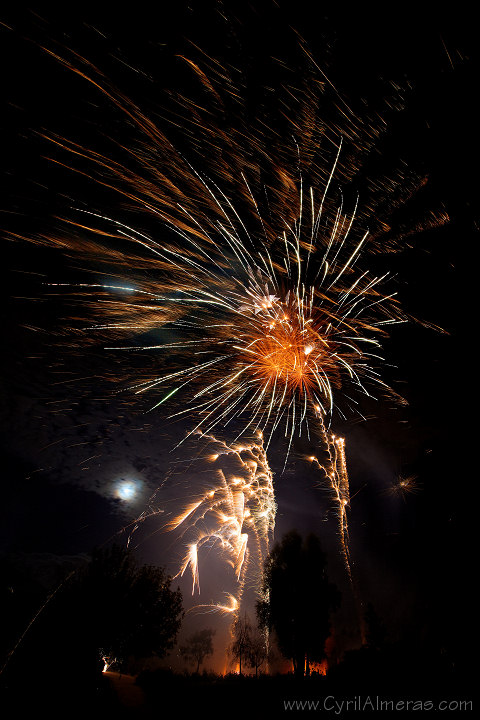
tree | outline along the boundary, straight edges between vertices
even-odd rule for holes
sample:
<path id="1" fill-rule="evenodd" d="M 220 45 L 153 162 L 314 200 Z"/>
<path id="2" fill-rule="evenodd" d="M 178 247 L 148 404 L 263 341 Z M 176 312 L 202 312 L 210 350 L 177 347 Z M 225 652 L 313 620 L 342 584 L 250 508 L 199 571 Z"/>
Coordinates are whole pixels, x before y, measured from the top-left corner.
<path id="1" fill-rule="evenodd" d="M 204 629 L 191 634 L 186 640 L 186 644 L 180 647 L 180 653 L 186 662 L 196 664 L 196 673 L 198 673 L 200 666 L 206 657 L 213 654 L 213 642 L 212 640 L 216 630 L 210 629 Z"/>
<path id="2" fill-rule="evenodd" d="M 25 661 L 39 668 L 37 675 L 61 677 L 61 682 L 75 682 L 79 685 L 94 686 L 106 662 L 115 659 L 120 665 L 130 658 L 141 658 L 153 655 L 163 657 L 174 644 L 183 616 L 181 591 L 170 589 L 170 578 L 161 567 L 137 564 L 132 552 L 118 545 L 94 551 L 89 562 L 74 573 L 53 593 L 29 631 L 24 644 Z"/>
<path id="3" fill-rule="evenodd" d="M 70 595 L 73 606 L 78 608 L 83 634 L 90 644 L 108 656 L 124 659 L 131 655 L 139 657 L 154 655 L 162 657 L 173 647 L 183 616 L 181 591 L 171 591 L 170 586 L 171 579 L 162 568 L 148 565 L 139 566 L 130 550 L 114 544 L 109 548 L 94 551 L 91 561 L 71 586 Z"/>
<path id="4" fill-rule="evenodd" d="M 231 647 L 231 653 L 234 659 L 239 662 L 239 674 L 242 675 L 242 659 L 246 659 L 251 645 L 251 637 L 252 627 L 246 613 L 243 618 L 239 617 L 234 621 L 232 630 L 233 634 L 233 641 Z"/>
<path id="5" fill-rule="evenodd" d="M 265 632 L 257 631 L 251 635 L 246 657 L 246 664 L 251 668 L 255 670 L 255 676 L 258 676 L 258 670 L 264 663 L 267 659 L 268 653 Z"/>
<path id="6" fill-rule="evenodd" d="M 310 662 L 321 662 L 325 656 L 325 642 L 330 633 L 330 613 L 340 605 L 340 595 L 336 587 L 329 582 L 326 572 L 326 559 L 321 547 L 319 538 L 314 535 L 309 535 L 304 542 L 301 536 L 294 530 L 284 536 L 281 542 L 276 544 L 265 562 L 262 588 L 265 599 L 257 604 L 257 613 L 260 625 L 266 629 L 275 631 L 278 646 L 281 653 L 292 661 L 295 674 L 303 676 L 305 672 L 309 673 Z"/>

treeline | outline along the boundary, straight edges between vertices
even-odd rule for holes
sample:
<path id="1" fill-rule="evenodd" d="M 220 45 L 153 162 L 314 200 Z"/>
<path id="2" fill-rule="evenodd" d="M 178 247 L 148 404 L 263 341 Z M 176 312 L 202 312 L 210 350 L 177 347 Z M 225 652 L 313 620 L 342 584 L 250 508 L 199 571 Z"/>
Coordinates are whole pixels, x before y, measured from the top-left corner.
<path id="1" fill-rule="evenodd" d="M 110 668 L 125 672 L 135 670 L 135 659 L 164 658 L 175 645 L 184 614 L 180 589 L 171 588 L 171 579 L 163 568 L 139 564 L 130 550 L 115 544 L 109 547 L 94 550 L 89 560 L 72 568 L 61 582 L 42 598 L 37 587 L 34 606 L 25 605 L 23 620 L 9 634 L 10 647 L 3 646 L 7 677 L 21 676 L 24 671 L 34 674 L 40 684 L 52 677 L 72 675 L 86 683 L 95 685 L 101 672 Z M 317 537 L 310 536 L 304 540 L 294 530 L 274 547 L 265 564 L 256 627 L 246 615 L 239 615 L 233 623 L 233 641 L 228 650 L 240 674 L 249 671 L 256 675 L 267 670 L 275 648 L 291 663 L 296 674 L 309 673 L 310 662 L 320 662 L 325 656 L 325 643 L 330 631 L 330 615 L 340 602 L 338 591 L 329 583 L 326 573 L 326 560 Z M 189 667 L 198 673 L 206 657 L 213 655 L 214 631 L 208 627 L 195 631 L 177 650 Z M 2 569 L 2 618 L 13 618 L 20 598 L 28 594 L 19 592 L 19 581 L 5 564 Z"/>
<path id="2" fill-rule="evenodd" d="M 78 703 L 82 708 L 97 707 L 99 702 L 108 701 L 109 690 L 103 671 L 113 664 L 124 671 L 133 658 L 155 656 L 162 659 L 173 647 L 183 618 L 182 596 L 180 590 L 171 589 L 171 579 L 162 568 L 149 565 L 139 565 L 131 551 L 117 545 L 93 551 L 90 560 L 74 570 L 43 599 L 11 649 L 6 652 L 2 663 L 1 688 L 12 705 L 18 707 L 31 703 Z M 2 574 L 3 621 L 14 615 L 16 596 L 22 595 L 12 576 L 12 569 L 4 566 Z"/>
<path id="3" fill-rule="evenodd" d="M 215 630 L 202 627 L 187 637 L 177 650 L 191 673 L 175 673 L 167 669 L 142 672 L 137 679 L 152 707 L 180 693 L 183 705 L 194 709 L 203 696 L 210 703 L 229 698 L 229 693 L 241 687 L 242 702 L 259 697 L 263 703 L 301 690 L 304 698 L 320 692 L 383 692 L 445 691 L 468 686 L 468 666 L 452 663 L 449 655 L 433 651 L 420 653 L 406 641 L 389 642 L 387 630 L 371 605 L 367 605 L 364 618 L 366 638 L 362 647 L 344 654 L 340 662 L 328 668 L 327 678 L 318 673 L 318 664 L 326 659 L 326 642 L 332 630 L 332 616 L 341 603 L 340 593 L 327 576 L 327 562 L 317 536 L 302 537 L 294 530 L 275 545 L 266 561 L 255 620 L 240 613 L 233 622 L 229 653 L 233 672 L 224 676 L 201 672 L 205 660 L 213 655 Z M 1 689 L 17 711 L 30 705 L 75 703 L 84 710 L 104 708 L 110 711 L 118 704 L 104 673 L 108 668 L 137 675 L 140 658 L 165 658 L 175 646 L 184 615 L 180 590 L 172 588 L 171 579 L 162 567 L 139 565 L 131 551 L 117 545 L 94 551 L 89 561 L 73 568 L 51 594 L 40 600 L 40 592 L 34 596 L 38 604 L 22 634 L 15 621 L 16 609 L 22 615 L 30 606 L 23 607 L 11 568 L 2 566 L 2 620 L 9 645 L 5 641 Z M 283 657 L 283 676 L 271 672 Z"/>

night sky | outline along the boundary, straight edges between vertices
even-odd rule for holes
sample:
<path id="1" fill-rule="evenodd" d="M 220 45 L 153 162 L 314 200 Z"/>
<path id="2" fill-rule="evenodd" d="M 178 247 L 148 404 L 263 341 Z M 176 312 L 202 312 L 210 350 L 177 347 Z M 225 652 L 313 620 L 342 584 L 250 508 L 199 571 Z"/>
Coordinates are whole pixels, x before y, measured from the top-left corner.
<path id="1" fill-rule="evenodd" d="M 363 401 L 362 411 L 368 420 L 335 417 L 333 427 L 346 438 L 351 497 L 349 520 L 354 571 L 364 603 L 371 602 L 387 627 L 390 639 L 407 638 L 466 657 L 472 615 L 472 576 L 475 569 L 473 499 L 475 442 L 468 440 L 475 416 L 472 394 L 476 372 L 471 287 L 467 267 L 472 265 L 478 234 L 478 210 L 475 192 L 478 126 L 475 93 L 478 82 L 473 53 L 473 20 L 456 4 L 443 13 L 329 9 L 329 4 L 315 2 L 243 3 L 174 3 L 175 7 L 134 13 L 135 7 L 113 13 L 76 8 L 53 14 L 18 8 L 0 17 L 3 78 L 2 101 L 0 227 L 4 232 L 2 351 L 2 485 L 0 553 L 47 591 L 89 551 L 115 537 L 123 543 L 122 529 L 139 516 L 180 455 L 171 451 L 189 427 L 185 423 L 167 424 L 162 408 L 149 412 L 150 400 L 133 396 L 105 377 L 135 376 L 137 357 L 108 353 L 101 345 L 69 336 L 70 318 L 81 314 L 70 298 L 44 290 L 48 282 L 78 282 L 82 276 L 77 262 L 59 252 L 11 240 L 9 233 L 26 236 L 49 227 L 53 216 L 72 204 L 100 203 L 95 186 L 47 160 L 51 150 L 39 134 L 43 129 L 85 142 L 111 132 L 128 141 L 130 134 L 98 94 L 39 48 L 70 46 L 101 67 L 112 80 L 156 117 L 161 118 L 163 93 L 185 79 L 172 58 L 186 51 L 189 39 L 221 58 L 227 47 L 267 78 L 269 56 L 279 54 L 296 63 L 291 25 L 302 35 L 342 97 L 361 112 L 383 108 L 384 98 L 401 87 L 402 108 L 388 113 L 389 127 L 363 176 L 401 162 L 429 181 L 395 212 L 396 227 L 413 226 L 432 210 L 450 216 L 448 224 L 405 235 L 404 251 L 374 261 L 393 272 L 403 307 L 417 317 L 444 330 L 436 331 L 413 323 L 395 328 L 385 346 L 384 380 L 409 401 L 405 407 L 382 401 Z M 276 540 L 291 528 L 319 534 L 326 550 L 332 579 L 341 587 L 345 600 L 335 627 L 343 650 L 358 643 L 354 611 L 337 544 L 336 527 L 327 495 L 305 458 L 311 450 L 302 442 L 295 443 L 287 468 L 282 474 L 284 449 L 280 438 L 270 454 L 278 502 Z M 153 518 L 134 535 L 139 559 L 175 570 L 178 554 L 172 537 L 158 532 L 160 521 Z M 218 570 L 204 562 L 201 603 L 216 600 Z M 185 630 L 227 622 L 189 614 Z M 394 493 L 399 477 L 415 477 L 416 493 Z M 219 12 L 235 17 L 236 46 Z M 189 607 L 190 581 L 180 581 Z M 107 210 L 115 212 L 114 198 L 106 196 Z M 155 366 L 154 352 L 140 360 Z"/>

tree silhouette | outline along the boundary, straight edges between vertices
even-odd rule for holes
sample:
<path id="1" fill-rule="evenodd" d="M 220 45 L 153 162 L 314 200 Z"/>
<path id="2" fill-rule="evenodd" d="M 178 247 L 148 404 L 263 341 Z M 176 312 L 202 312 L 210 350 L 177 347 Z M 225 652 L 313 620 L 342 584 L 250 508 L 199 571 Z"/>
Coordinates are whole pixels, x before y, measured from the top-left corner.
<path id="1" fill-rule="evenodd" d="M 84 631 L 91 644 L 109 656 L 124 659 L 130 655 L 141 657 L 153 655 L 162 657 L 172 648 L 181 623 L 182 611 L 182 598 L 180 590 L 172 591 L 170 587 L 170 579 L 160 567 L 144 565 L 139 567 L 131 551 L 117 545 L 108 548 L 94 551 L 91 561 L 71 585 L 70 594 L 73 605 L 77 606 L 83 618 Z"/>
<path id="2" fill-rule="evenodd" d="M 257 604 L 257 613 L 260 625 L 269 630 L 274 630 L 280 652 L 287 658 L 292 660 L 295 675 L 303 676 L 305 672 L 309 673 L 310 662 L 321 662 L 325 656 L 325 642 L 330 633 L 330 613 L 340 605 L 340 594 L 336 587 L 329 582 L 326 571 L 326 559 L 317 536 L 311 534 L 304 541 L 297 531 L 294 530 L 284 536 L 281 542 L 275 545 L 265 562 L 262 591 L 265 599 Z"/>
<path id="3" fill-rule="evenodd" d="M 174 644 L 183 616 L 181 591 L 170 589 L 170 579 L 160 567 L 138 565 L 131 551 L 117 545 L 94 551 L 89 562 L 70 576 L 51 596 L 31 626 L 14 659 L 17 665 L 35 666 L 39 685 L 47 678 L 55 677 L 59 683 L 72 683 L 84 687 L 95 687 L 107 658 L 124 664 L 131 658 L 142 658 L 154 655 L 162 658 Z"/>
<path id="4" fill-rule="evenodd" d="M 213 637 L 216 631 L 208 628 L 195 632 L 186 639 L 186 644 L 180 647 L 180 654 L 188 663 L 196 663 L 196 673 L 198 673 L 200 666 L 206 657 L 213 654 Z"/>
<path id="5" fill-rule="evenodd" d="M 233 641 L 230 650 L 232 657 L 239 662 L 239 674 L 242 675 L 242 660 L 246 660 L 251 646 L 251 639 L 252 627 L 246 613 L 243 618 L 239 617 L 234 621 L 232 630 L 233 636 Z"/>
<path id="6" fill-rule="evenodd" d="M 258 676 L 258 669 L 266 662 L 268 655 L 268 651 L 265 632 L 259 631 L 257 630 L 252 633 L 246 655 L 246 664 L 251 668 L 255 670 L 255 676 Z"/>

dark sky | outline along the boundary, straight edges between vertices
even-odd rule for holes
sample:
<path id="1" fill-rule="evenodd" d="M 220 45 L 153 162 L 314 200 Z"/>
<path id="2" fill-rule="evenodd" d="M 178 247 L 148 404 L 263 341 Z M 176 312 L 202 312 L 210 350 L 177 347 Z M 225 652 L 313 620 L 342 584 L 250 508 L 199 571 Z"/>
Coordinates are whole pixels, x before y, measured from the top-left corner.
<path id="1" fill-rule="evenodd" d="M 397 327 L 387 343 L 385 377 L 410 403 L 400 408 L 382 402 L 363 406 L 369 422 L 337 421 L 335 426 L 346 438 L 352 500 L 350 515 L 352 550 L 363 600 L 373 602 L 395 638 L 405 632 L 439 639 L 443 632 L 463 635 L 468 629 L 468 612 L 462 613 L 471 583 L 472 533 L 473 452 L 464 435 L 472 429 L 471 388 L 475 386 L 468 273 L 479 231 L 474 199 L 477 117 L 473 106 L 478 77 L 473 56 L 472 21 L 457 5 L 442 14 L 363 10 L 331 10 L 323 3 L 307 2 L 243 5 L 179 2 L 161 12 L 65 10 L 54 15 L 20 8 L 2 17 L 2 66 L 6 71 L 3 99 L 1 226 L 14 233 L 31 233 L 48 225 L 50 215 L 86 190 L 68 171 L 54 170 L 44 158 L 47 150 L 35 132 L 44 129 L 89 139 L 105 129 L 102 100 L 37 47 L 64 43 L 96 62 L 125 90 L 159 113 L 159 88 L 175 87 L 178 80 L 170 57 L 186 48 L 188 37 L 211 53 L 231 45 L 218 9 L 239 19 L 241 47 L 252 65 L 264 69 L 265 57 L 281 52 L 289 59 L 288 23 L 299 30 L 341 94 L 355 108 L 379 108 L 393 84 L 403 88 L 404 110 L 390 114 L 391 127 L 381 142 L 378 155 L 387 168 L 399 160 L 428 177 L 428 184 L 397 212 L 396 221 L 400 227 L 434 209 L 449 214 L 449 224 L 409 235 L 404 252 L 379 260 L 397 275 L 402 302 L 407 311 L 445 329 L 444 334 L 415 325 Z M 72 354 L 62 324 L 72 310 L 58 294 L 54 300 L 44 297 L 44 282 L 80 277 L 70 261 L 55 252 L 5 241 L 6 258 L 4 265 L 2 427 L 2 489 L 0 553 L 34 568 L 45 577 L 45 566 L 58 566 L 110 539 L 141 512 L 171 466 L 171 448 L 186 428 L 166 425 L 162 410 L 145 414 L 149 403 L 133 399 L 102 380 L 108 363 L 117 363 L 119 374 L 131 360 L 107 357 L 99 346 Z M 278 503 L 277 538 L 291 528 L 319 533 L 327 549 L 332 576 L 345 589 L 345 580 L 336 550 L 336 526 L 329 513 L 328 500 L 303 458 L 306 449 L 297 445 L 285 474 L 275 452 L 272 457 Z M 138 552 L 142 559 L 174 567 L 175 553 L 166 537 L 145 532 Z M 400 476 L 416 476 L 417 493 L 401 495 L 390 492 Z M 134 481 L 137 493 L 133 501 L 117 497 L 121 480 Z M 216 591 L 205 568 L 207 593 Z M 347 613 L 341 623 L 353 624 Z"/>

